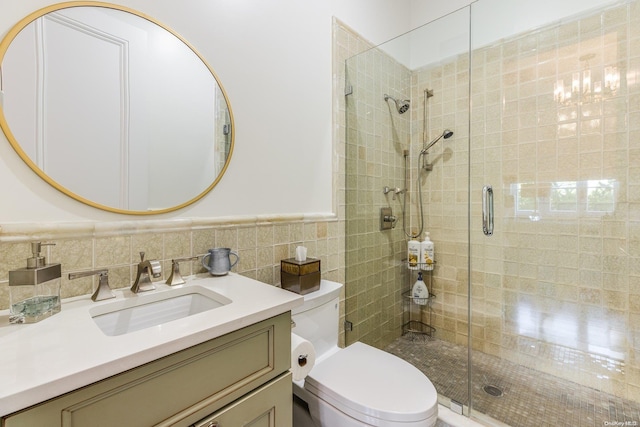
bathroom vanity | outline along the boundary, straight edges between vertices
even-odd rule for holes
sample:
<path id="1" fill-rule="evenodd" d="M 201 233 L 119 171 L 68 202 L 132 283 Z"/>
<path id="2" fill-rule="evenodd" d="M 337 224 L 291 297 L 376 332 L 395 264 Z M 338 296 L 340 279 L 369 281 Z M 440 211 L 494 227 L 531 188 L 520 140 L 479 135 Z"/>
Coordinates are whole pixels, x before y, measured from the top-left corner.
<path id="1" fill-rule="evenodd" d="M 291 309 L 302 304 L 302 298 L 296 294 L 231 273 L 229 276 L 199 278 L 179 287 L 160 286 L 155 295 L 146 295 L 151 301 L 168 301 L 196 289 L 203 295 L 213 295 L 223 303 L 214 308 L 139 330 L 112 333 L 101 330 L 95 319 L 105 314 L 153 304 L 128 291 L 117 291 L 117 299 L 102 303 L 93 303 L 86 297 L 64 302 L 60 313 L 34 325 L 13 325 L 0 328 L 0 384 L 0 411 L 3 426 L 10 427 L 30 425 L 65 426 L 240 426 L 244 425 L 290 427 L 292 398 L 290 364 Z M 134 318 L 128 310 L 126 319 Z"/>

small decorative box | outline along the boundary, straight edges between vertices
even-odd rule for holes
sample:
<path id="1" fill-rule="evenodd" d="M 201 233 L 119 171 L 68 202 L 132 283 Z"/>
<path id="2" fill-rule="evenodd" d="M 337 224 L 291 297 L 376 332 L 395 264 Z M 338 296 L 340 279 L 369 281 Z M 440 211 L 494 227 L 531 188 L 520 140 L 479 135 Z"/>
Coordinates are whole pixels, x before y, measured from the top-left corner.
<path id="1" fill-rule="evenodd" d="M 302 295 L 318 290 L 320 286 L 321 275 L 320 264 L 320 259 L 308 258 L 304 261 L 298 261 L 293 258 L 281 260 L 281 284 L 282 288 Z"/>

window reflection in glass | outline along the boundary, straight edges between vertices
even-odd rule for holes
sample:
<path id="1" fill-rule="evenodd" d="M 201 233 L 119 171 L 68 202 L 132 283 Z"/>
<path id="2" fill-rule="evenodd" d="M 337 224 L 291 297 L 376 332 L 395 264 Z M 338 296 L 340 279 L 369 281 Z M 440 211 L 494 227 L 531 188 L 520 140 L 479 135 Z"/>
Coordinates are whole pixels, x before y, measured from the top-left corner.
<path id="1" fill-rule="evenodd" d="M 559 217 L 570 215 L 577 216 L 585 216 L 602 215 L 614 212 L 616 207 L 616 196 L 618 185 L 618 181 L 614 179 L 598 179 L 594 180 L 574 181 L 557 181 L 546 183 L 517 183 L 511 184 L 511 192 L 515 200 L 515 215 L 537 221 L 546 216 Z"/>

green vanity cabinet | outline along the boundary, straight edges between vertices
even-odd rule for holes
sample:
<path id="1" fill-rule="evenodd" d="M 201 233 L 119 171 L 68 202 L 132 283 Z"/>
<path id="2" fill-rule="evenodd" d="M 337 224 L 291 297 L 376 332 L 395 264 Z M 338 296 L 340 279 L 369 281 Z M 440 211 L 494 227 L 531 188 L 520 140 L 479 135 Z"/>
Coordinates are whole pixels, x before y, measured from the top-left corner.
<path id="1" fill-rule="evenodd" d="M 290 368 L 290 346 L 291 318 L 288 312 L 186 349 L 10 415 L 2 419 L 2 427 L 49 426 L 78 427 L 149 426 L 213 426 L 226 427 L 255 426 L 292 427 L 292 392 Z"/>

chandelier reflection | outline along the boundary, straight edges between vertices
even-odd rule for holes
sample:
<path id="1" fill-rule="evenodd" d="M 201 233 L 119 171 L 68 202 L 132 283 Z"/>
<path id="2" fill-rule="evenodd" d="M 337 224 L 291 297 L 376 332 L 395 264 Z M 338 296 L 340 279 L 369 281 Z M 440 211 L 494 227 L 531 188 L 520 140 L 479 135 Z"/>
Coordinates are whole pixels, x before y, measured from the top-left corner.
<path id="1" fill-rule="evenodd" d="M 615 96 L 620 84 L 620 74 L 616 66 L 612 66 L 598 67 L 593 69 L 589 67 L 588 61 L 596 56 L 595 54 L 588 54 L 580 57 L 579 59 L 586 63 L 585 69 L 579 72 L 573 72 L 570 81 L 561 78 L 554 83 L 554 98 L 556 102 L 567 105 L 577 103 L 583 103 L 596 102 L 606 97 Z"/>

